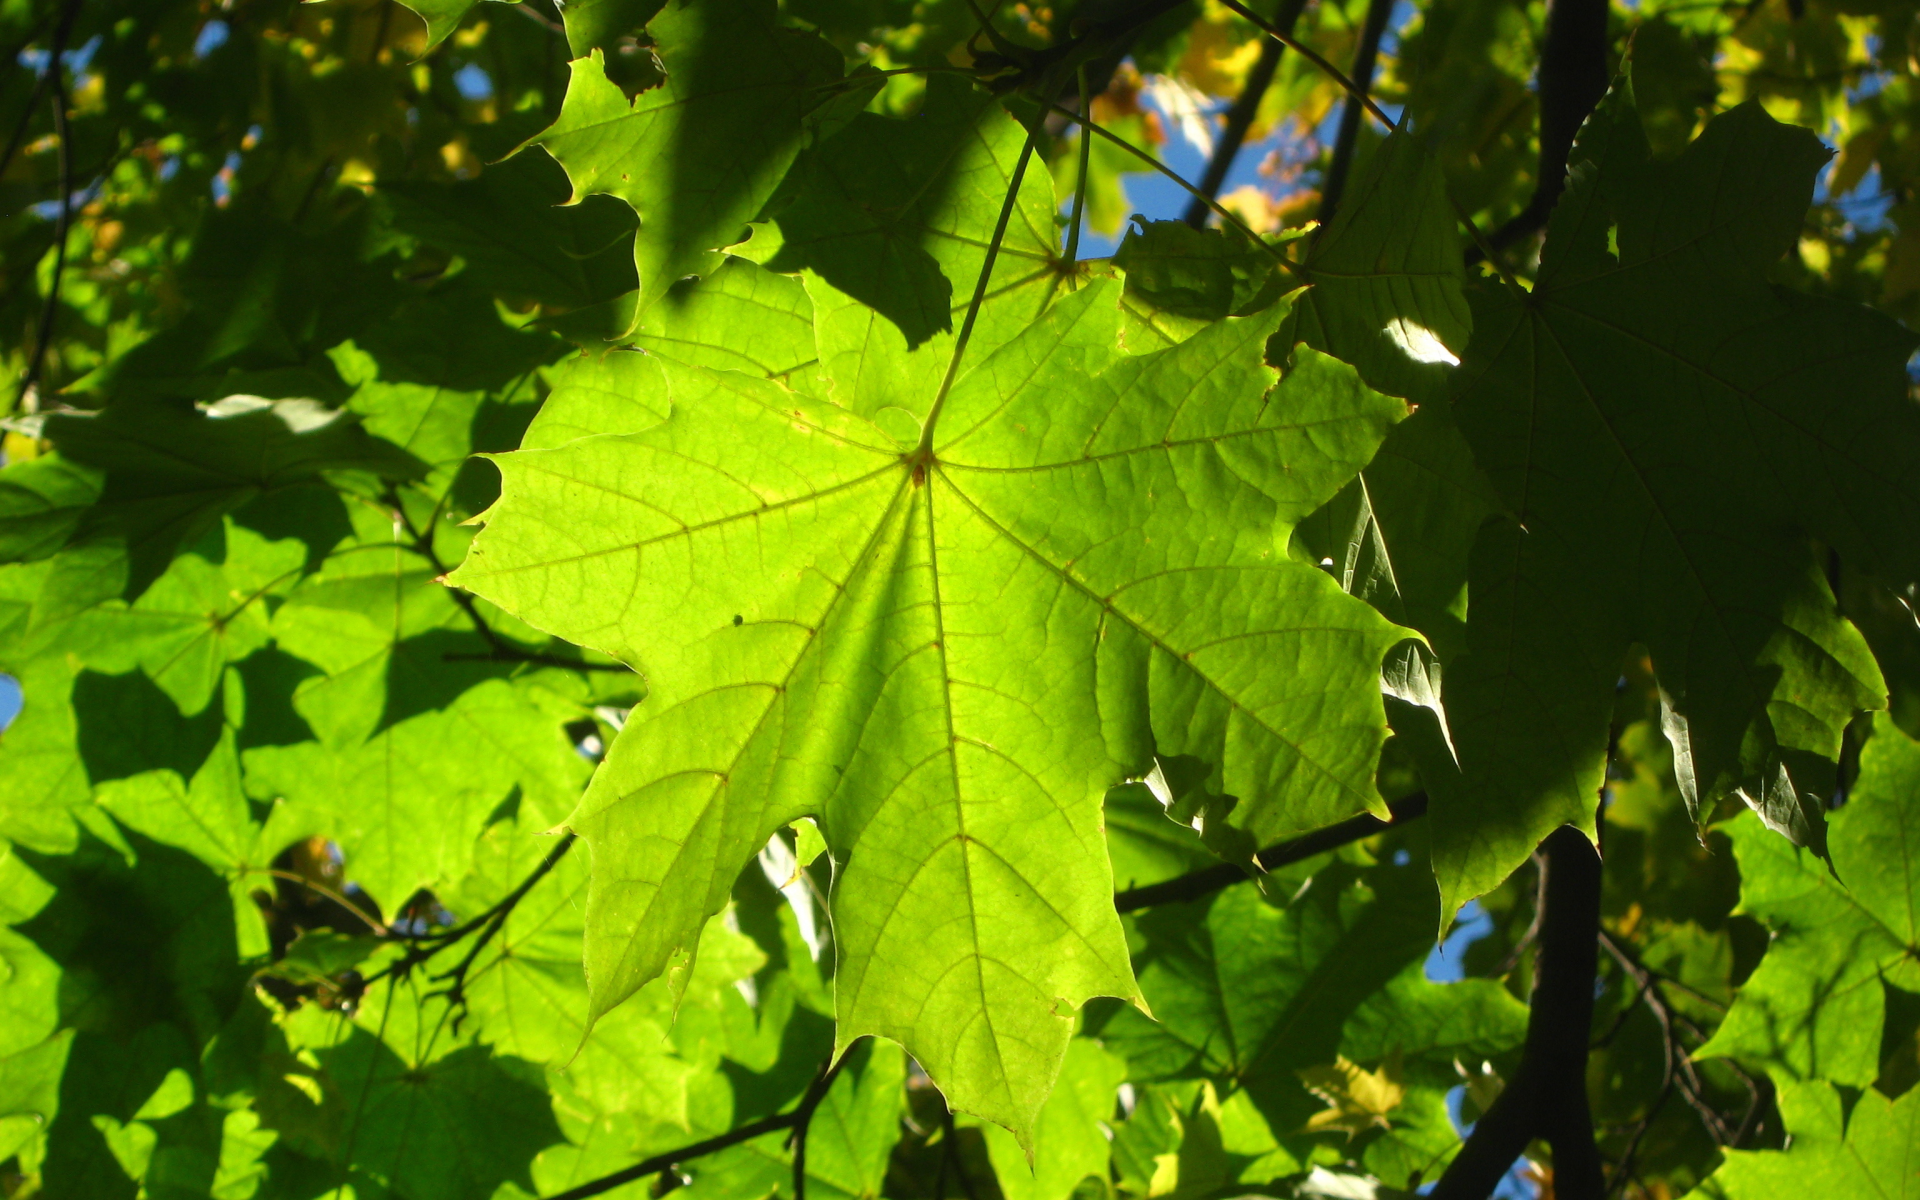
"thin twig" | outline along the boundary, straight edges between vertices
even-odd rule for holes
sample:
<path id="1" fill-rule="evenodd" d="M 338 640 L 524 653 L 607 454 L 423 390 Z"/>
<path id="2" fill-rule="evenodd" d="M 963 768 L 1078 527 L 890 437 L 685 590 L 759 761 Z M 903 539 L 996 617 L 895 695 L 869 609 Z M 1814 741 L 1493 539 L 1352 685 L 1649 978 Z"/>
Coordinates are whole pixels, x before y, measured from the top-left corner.
<path id="1" fill-rule="evenodd" d="M 1522 956 L 1538 937 L 1544 905 L 1545 872 L 1540 855 L 1537 851 L 1529 859 L 1536 872 L 1536 885 L 1532 915 L 1528 927 L 1499 965 L 1490 973 L 1490 977 L 1499 978 L 1504 977 L 1517 966 Z"/>
<path id="2" fill-rule="evenodd" d="M 390 935 L 390 927 L 372 916 L 342 893 L 294 872 L 272 867 L 244 867 L 243 874 L 263 874 L 296 883 L 313 892 L 338 904 L 366 925 L 376 937 L 385 938 Z"/>
<path id="3" fill-rule="evenodd" d="M 451 569 L 433 547 L 429 534 L 416 528 L 406 515 L 397 492 L 390 487 L 383 499 L 393 518 L 410 540 L 400 547 L 419 555 L 431 566 L 453 600 L 463 611 L 476 632 L 489 645 L 488 653 L 443 653 L 442 661 L 476 661 L 519 662 L 592 672 L 628 672 L 632 669 L 622 663 L 596 663 L 522 649 L 509 643 L 497 633 L 479 611 L 476 600 L 469 592 L 444 582 Z M 439 507 L 436 503 L 435 514 L 430 520 L 437 519 Z"/>
<path id="4" fill-rule="evenodd" d="M 827 1063 L 793 1111 L 769 1116 L 707 1139 L 653 1156 L 636 1164 L 546 1198 L 550 1200 L 583 1200 L 668 1169 L 686 1160 L 705 1156 L 766 1134 L 795 1128 L 810 1118 L 845 1061 L 843 1055 L 840 1063 Z"/>
<path id="5" fill-rule="evenodd" d="M 946 370 L 929 410 L 915 455 L 924 462 L 929 457 L 938 417 L 955 380 L 974 327 L 1013 211 L 1016 206 L 1022 181 L 1034 149 L 1038 129 L 1029 129 L 1010 179 L 1005 198 Z"/>
<path id="6" fill-rule="evenodd" d="M 62 62 L 73 25 L 80 8 L 80 0 L 68 0 L 62 9 L 60 23 L 56 27 L 47 68 L 38 79 L 8 140 L 4 152 L 0 152 L 0 175 L 8 169 L 31 124 L 32 115 L 49 86 L 58 84 L 63 66 Z M 6 61 L 16 61 L 25 50 L 24 46 Z"/>
<path id="7" fill-rule="evenodd" d="M 1427 812 L 1427 796 L 1423 791 L 1390 804 L 1391 820 L 1383 821 L 1368 813 L 1288 841 L 1257 853 L 1256 860 L 1262 870 L 1269 872 L 1416 820 Z M 1115 909 L 1123 913 L 1164 904 L 1181 903 L 1197 899 L 1253 877 L 1244 868 L 1233 864 L 1221 864 L 1194 871 L 1174 879 L 1116 893 Z"/>
<path id="8" fill-rule="evenodd" d="M 711 1138 L 653 1156 L 629 1167 L 556 1194 L 545 1200 L 582 1200 L 671 1168 L 684 1161 L 708 1155 L 767 1134 L 791 1128 L 793 1124 L 793 1114 L 776 1114 L 747 1124 Z"/>
<path id="9" fill-rule="evenodd" d="M 396 960 L 363 980 L 363 989 L 386 977 L 404 978 L 414 969 L 475 932 L 484 930 L 481 945 L 490 940 L 532 888 L 554 868 L 573 846 L 578 837 L 569 831 L 514 890 L 478 915 L 447 930 L 421 935 L 389 936 L 407 943 L 409 948 Z M 464 971 L 470 967 L 473 955 L 469 954 L 461 966 L 437 978 L 457 977 L 456 985 L 447 993 L 457 999 L 458 989 L 464 982 Z"/>
<path id="10" fill-rule="evenodd" d="M 565 29 L 562 23 L 540 13 L 529 4 L 522 2 L 512 6 L 520 13 L 553 33 L 565 36 Z"/>
<path id="11" fill-rule="evenodd" d="M 793 1113 L 793 1124 L 788 1143 L 793 1155 L 792 1169 L 794 1200 L 805 1200 L 806 1184 L 806 1144 L 811 1122 L 818 1105 L 822 1102 L 847 1061 L 848 1055 L 844 1053 L 836 1059 L 829 1058 Z"/>
<path id="12" fill-rule="evenodd" d="M 1205 195 L 1199 188 L 1148 153 L 1069 109 L 1050 101 L 1045 103 L 1046 108 L 1063 115 L 1094 134 L 1121 148 L 1173 181 L 1239 231 L 1250 241 L 1267 252 L 1284 269 L 1297 276 L 1302 274 L 1300 267 L 1287 258 L 1284 253 L 1255 233 L 1236 216 L 1213 198 Z"/>
<path id="13" fill-rule="evenodd" d="M 1368 112 L 1391 131 L 1399 126 L 1358 86 L 1323 57 L 1250 11 L 1236 0 L 1221 0 L 1225 6 L 1262 29 L 1271 37 L 1300 54 L 1329 75 L 1352 96 L 1364 104 Z M 1525 292 L 1505 264 L 1494 254 L 1486 236 L 1469 214 L 1449 193 L 1449 201 L 1458 219 L 1467 229 L 1471 239 L 1484 257 L 1493 264 L 1507 286 L 1517 294 L 1524 296 Z"/>
<path id="14" fill-rule="evenodd" d="M 1390 130 L 1397 127 L 1396 122 L 1350 78 L 1322 56 L 1263 18 L 1254 13 L 1236 0 L 1221 0 L 1224 5 L 1312 63 L 1341 85 L 1349 94 L 1365 106 L 1366 110 Z"/>

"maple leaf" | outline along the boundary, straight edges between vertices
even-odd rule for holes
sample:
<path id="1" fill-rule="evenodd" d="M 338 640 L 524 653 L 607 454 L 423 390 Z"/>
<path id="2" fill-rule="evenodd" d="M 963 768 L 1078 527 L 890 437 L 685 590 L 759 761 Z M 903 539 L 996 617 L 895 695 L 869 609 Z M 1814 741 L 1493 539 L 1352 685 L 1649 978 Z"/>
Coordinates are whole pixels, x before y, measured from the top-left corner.
<path id="1" fill-rule="evenodd" d="M 1795 843 L 1821 846 L 1821 813 L 1844 727 L 1857 711 L 1885 703 L 1880 672 L 1859 633 L 1843 619 L 1806 543 L 1812 534 L 1852 562 L 1903 579 L 1920 575 L 1909 532 L 1920 522 L 1920 494 L 1908 465 L 1920 451 L 1920 425 L 1903 368 L 1916 339 L 1889 319 L 1852 304 L 1775 289 L 1765 273 L 1795 239 L 1824 150 L 1811 132 L 1778 124 L 1753 102 L 1717 116 L 1677 160 L 1652 161 L 1624 83 L 1585 126 L 1575 178 L 1553 217 L 1536 286 L 1523 295 L 1486 284 L 1473 290 L 1474 333 L 1452 401 L 1461 430 L 1513 516 L 1484 527 L 1472 554 L 1466 654 L 1449 667 L 1444 698 L 1466 780 L 1435 792 L 1435 863 L 1448 909 L 1493 886 L 1562 822 L 1593 831 L 1616 680 L 1630 643 L 1645 644 L 1659 682 L 1682 789 L 1702 819 L 1720 797 L 1736 791 Z"/>

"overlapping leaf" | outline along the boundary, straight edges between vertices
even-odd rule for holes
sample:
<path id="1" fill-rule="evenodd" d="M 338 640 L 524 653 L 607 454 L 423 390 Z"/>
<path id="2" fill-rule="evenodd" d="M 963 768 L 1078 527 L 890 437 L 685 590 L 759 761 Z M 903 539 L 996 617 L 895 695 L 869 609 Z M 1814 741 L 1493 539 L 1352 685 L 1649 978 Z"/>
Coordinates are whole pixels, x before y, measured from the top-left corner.
<path id="1" fill-rule="evenodd" d="M 810 123 L 830 98 L 843 69 L 840 54 L 820 38 L 776 25 L 772 3 L 762 0 L 672 0 L 649 25 L 667 80 L 631 101 L 606 75 L 602 51 L 574 62 L 564 109 L 538 141 L 566 168 L 577 200 L 593 193 L 608 193 L 629 202 L 642 221 L 635 247 L 642 311 L 665 294 L 672 283 L 689 274 L 704 274 L 720 264 L 713 251 L 733 243 L 772 195 L 808 139 Z"/>
<path id="2" fill-rule="evenodd" d="M 1771 824 L 1800 843 L 1819 846 L 1819 808 L 1843 726 L 1857 710 L 1882 704 L 1880 675 L 1857 632 L 1840 618 L 1804 540 L 1814 534 L 1850 561 L 1906 579 L 1920 572 L 1910 535 L 1920 511 L 1909 468 L 1920 442 L 1903 368 L 1913 337 L 1869 310 L 1770 288 L 1765 272 L 1794 239 L 1823 150 L 1811 133 L 1779 125 L 1754 104 L 1720 115 L 1677 161 L 1651 162 L 1627 93 L 1619 89 L 1586 126 L 1576 180 L 1554 216 L 1537 285 L 1524 298 L 1488 285 L 1475 292 L 1475 333 L 1454 399 L 1460 426 L 1515 518 L 1484 530 L 1474 550 L 1468 654 L 1447 675 L 1447 708 L 1468 780 L 1458 798 L 1439 797 L 1435 859 L 1450 906 L 1493 885 L 1552 827 L 1570 821 L 1591 829 L 1614 684 L 1630 641 L 1650 649 L 1686 793 L 1699 806 L 1738 788 Z"/>

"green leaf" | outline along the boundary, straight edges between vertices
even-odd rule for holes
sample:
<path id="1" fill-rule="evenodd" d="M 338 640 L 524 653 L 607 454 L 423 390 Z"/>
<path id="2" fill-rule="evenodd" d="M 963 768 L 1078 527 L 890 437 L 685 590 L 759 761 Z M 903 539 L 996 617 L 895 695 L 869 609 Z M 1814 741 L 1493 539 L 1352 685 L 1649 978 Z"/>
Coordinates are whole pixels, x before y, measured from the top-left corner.
<path id="1" fill-rule="evenodd" d="M 664 0 L 575 0 L 560 10 L 572 57 L 584 57 L 592 50 L 613 48 L 621 36 L 638 31 L 664 6 Z"/>
<path id="2" fill-rule="evenodd" d="M 305 563 L 306 548 L 293 539 L 270 541 L 231 522 L 200 539 L 190 552 L 182 554 L 131 604 L 112 599 L 72 618 L 59 629 L 58 643 L 78 661 L 107 674 L 123 674 L 137 667 L 189 717 L 204 710 L 216 693 L 228 664 L 246 658 L 267 643 L 269 635 L 268 597 L 285 591 Z"/>
<path id="3" fill-rule="evenodd" d="M 737 867 L 794 818 L 816 815 L 839 865 L 833 897 L 840 1044 L 872 1032 L 902 1042 L 963 1110 L 1026 1131 L 1065 1052 L 1073 1008 L 1093 994 L 1132 996 L 1097 821 L 1100 794 L 1162 755 L 1191 754 L 1212 765 L 1213 794 L 1241 797 L 1231 820 L 1264 841 L 1377 806 L 1370 775 L 1383 735 L 1376 678 L 1381 653 L 1402 635 L 1317 572 L 1277 553 L 1290 525 L 1333 492 L 1371 453 L 1400 407 L 1361 388 L 1349 370 L 1308 350 L 1279 382 L 1260 355 L 1282 314 L 1217 325 L 1164 354 L 1128 357 L 1117 349 L 1117 288 L 1100 284 L 1077 293 L 954 385 L 926 462 L 862 419 L 750 377 L 659 363 L 672 405 L 667 421 L 632 433 L 632 406 L 607 407 L 599 435 L 499 458 L 504 495 L 455 580 L 541 627 L 645 667 L 651 699 L 628 723 L 570 823 L 594 850 L 586 959 L 599 1013 L 663 970 L 725 898 Z M 1255 670 L 1254 660 L 1298 664 L 1285 674 Z"/>
<path id="4" fill-rule="evenodd" d="M 73 385 L 109 398 L 111 408 L 149 402 L 169 407 L 180 398 L 211 399 L 239 394 L 281 398 L 341 399 L 342 388 L 323 352 L 386 318 L 406 295 L 394 274 L 394 264 L 361 207 L 315 233 L 298 229 L 262 203 L 241 203 L 210 211 L 194 234 L 186 263 L 168 272 L 169 290 L 177 288 L 179 321 L 137 343 Z M 353 111 L 379 103 L 388 81 L 348 66 L 331 71 L 326 92 L 304 91 L 295 102 L 342 110 L 342 124 L 351 124 Z M 397 116 L 382 134 L 405 129 L 403 116 Z M 366 144 L 347 142 L 340 151 L 361 154 Z"/>
<path id="5" fill-rule="evenodd" d="M 383 185 L 379 194 L 392 207 L 395 225 L 431 244 L 460 255 L 466 262 L 465 276 L 503 297 L 571 309 L 600 303 L 637 287 L 631 243 L 635 214 L 609 197 L 565 207 L 569 187 L 564 172 L 547 156 L 524 154 L 487 168 L 477 179 L 449 183 L 403 180 Z M 578 3 L 566 6 L 562 16 L 572 23 L 582 7 Z"/>
<path id="6" fill-rule="evenodd" d="M 937 333 L 953 332 L 953 313 L 964 308 L 983 246 L 945 246 L 962 227 L 989 234 L 1004 200 L 1008 180 L 997 168 L 994 144 L 1024 140 L 992 98 L 957 78 L 934 76 L 922 112 L 904 120 L 862 112 L 806 159 L 808 184 L 774 218 L 781 242 L 765 265 L 778 272 L 812 271 L 847 297 L 887 319 L 896 329 L 880 336 L 902 338 L 909 352 Z M 1045 255 L 1052 245 L 1052 222 L 1028 222 L 1017 228 L 1001 252 L 1011 260 Z"/>
<path id="7" fill-rule="evenodd" d="M 1795 843 L 1820 847 L 1820 810 L 1844 726 L 1856 711 L 1885 703 L 1879 672 L 1858 633 L 1840 617 L 1804 539 L 1815 534 L 1847 559 L 1906 579 L 1920 573 L 1909 534 L 1920 514 L 1908 464 L 1920 450 L 1920 427 L 1903 369 L 1915 338 L 1885 318 L 1844 303 L 1772 289 L 1765 272 L 1794 241 L 1824 149 L 1810 132 L 1781 126 L 1752 102 L 1717 117 L 1677 161 L 1650 162 L 1628 94 L 1619 88 L 1586 125 L 1574 183 L 1554 214 L 1536 287 L 1524 298 L 1487 286 L 1474 291 L 1475 333 L 1453 400 L 1462 430 L 1514 516 L 1483 531 L 1473 555 L 1469 653 L 1449 667 L 1446 704 L 1467 779 L 1458 799 L 1437 796 L 1435 860 L 1449 908 L 1495 884 L 1559 823 L 1592 829 L 1618 669 L 1633 641 L 1651 651 L 1683 790 L 1700 814 L 1736 789 Z"/>
<path id="8" fill-rule="evenodd" d="M 480 1046 L 468 1045 L 426 1060 L 394 1053 L 388 1044 L 356 1028 L 345 1042 L 317 1054 L 331 1075 L 358 1097 L 351 1148 L 353 1169 L 413 1200 L 459 1200 L 476 1195 L 489 1196 L 505 1181 L 531 1187 L 528 1165 L 535 1153 L 561 1139 L 537 1073 L 518 1060 L 494 1056 Z"/>
<path id="9" fill-rule="evenodd" d="M 573 63 L 565 103 L 558 120 L 537 140 L 567 171 L 576 201 L 598 192 L 614 195 L 630 204 L 642 222 L 634 247 L 642 312 L 653 305 L 677 279 L 716 268 L 715 251 L 734 242 L 770 198 L 807 142 L 809 113 L 827 98 L 842 69 L 839 52 L 814 35 L 778 27 L 772 4 L 759 0 L 672 0 L 650 24 L 667 82 L 630 100 L 607 76 L 602 51 Z"/>
<path id="10" fill-rule="evenodd" d="M 367 434 L 353 415 L 304 399 L 269 401 L 249 396 L 231 396 L 202 410 L 185 405 L 140 402 L 112 405 L 97 414 L 49 416 L 42 427 L 64 458 L 105 473 L 101 495 L 74 535 L 124 548 L 125 564 L 101 572 L 102 584 L 55 607 L 54 612 L 72 611 L 121 592 L 134 599 L 163 572 L 180 547 L 192 544 L 224 516 L 259 495 L 319 479 L 327 471 L 356 470 L 398 480 L 417 479 L 424 470 L 414 457 Z"/>
<path id="11" fill-rule="evenodd" d="M 1844 1117 L 1842 1095 L 1828 1084 L 1815 1081 L 1782 1085 L 1777 1103 L 1791 1137 L 1785 1151 L 1728 1150 L 1722 1167 L 1687 1196 L 1687 1200 L 1758 1200 L 1810 1189 L 1824 1195 L 1870 1195 L 1891 1200 L 1909 1200 L 1920 1195 L 1920 1176 L 1913 1168 L 1913 1149 L 1920 1144 L 1920 1090 L 1911 1090 L 1898 1100 L 1890 1100 L 1871 1089 L 1861 1094 Z"/>
<path id="12" fill-rule="evenodd" d="M 1466 347 L 1475 320 L 1463 295 L 1460 243 L 1440 164 L 1425 146 L 1404 130 L 1394 130 L 1370 158 L 1330 224 L 1311 240 L 1302 273 L 1312 284 L 1297 308 L 1300 315 L 1295 337 L 1355 365 L 1368 385 L 1387 394 L 1437 400 Z"/>
<path id="13" fill-rule="evenodd" d="M 12 465 L 0 475 L 0 562 L 29 562 L 44 558 L 63 548 L 99 495 L 101 486 L 98 473 L 55 454 L 49 454 Z"/>
<path id="14" fill-rule="evenodd" d="M 88 774 L 80 753 L 78 719 L 72 701 L 77 668 L 62 655 L 44 655 L 24 662 L 8 661 L 3 665 L 21 683 L 22 710 L 0 735 L 0 834 L 13 844 L 48 853 L 72 851 L 78 835 L 70 815 L 91 798 Z M 0 577 L 18 575 L 11 569 Z"/>
<path id="15" fill-rule="evenodd" d="M 481 0 L 403 0 L 407 7 L 420 16 L 427 23 L 429 47 L 437 45 L 456 29 L 469 11 L 478 5 Z"/>
<path id="16" fill-rule="evenodd" d="M 1125 274 L 1128 297 L 1161 311 L 1191 320 L 1212 321 L 1232 315 L 1245 316 L 1272 302 L 1278 295 L 1282 277 L 1275 256 L 1280 251 L 1255 245 L 1235 227 L 1195 229 L 1182 221 L 1151 221 L 1130 230 L 1112 259 Z"/>
<path id="17" fill-rule="evenodd" d="M 1288 903 L 1277 907 L 1251 888 L 1231 888 L 1206 901 L 1156 908 L 1136 921 L 1144 943 L 1134 958 L 1137 973 L 1155 1020 L 1122 1009 L 1099 1030 L 1106 1043 L 1128 1059 L 1135 1080 L 1210 1077 L 1252 1085 L 1346 1058 L 1375 1063 L 1394 1053 L 1447 1066 L 1455 1055 L 1490 1056 L 1517 1044 L 1524 1031 L 1525 1008 L 1489 980 L 1437 984 L 1425 979 L 1422 962 L 1432 947 L 1431 886 L 1407 868 L 1379 868 L 1364 877 L 1333 863 L 1306 881 Z"/>
<path id="18" fill-rule="evenodd" d="M 849 1050 L 847 1064 L 815 1112 L 807 1140 L 807 1195 L 839 1200 L 855 1200 L 882 1195 L 889 1153 L 900 1136 L 906 1072 L 905 1056 L 896 1045 L 868 1041 Z M 758 1138 L 688 1165 L 691 1181 L 686 1190 L 687 1200 L 727 1200 L 747 1196 L 790 1196 L 793 1170 L 784 1132 Z"/>
<path id="19" fill-rule="evenodd" d="M 58 1115 L 61 1079 L 74 1033 L 61 1028 L 60 966 L 22 933 L 0 929 L 0 1153 L 10 1156 L 50 1127 Z M 9 899 L 3 916 L 11 923 L 30 918 L 49 898 L 47 886 L 30 872 L 17 855 L 0 856 L 0 885 Z"/>
<path id="20" fill-rule="evenodd" d="M 1057 1085 L 1036 1120 L 1031 1139 L 1031 1157 L 1010 1133 L 993 1125 L 982 1129 L 993 1166 L 1005 1200 L 1070 1200 L 1085 1177 L 1107 1178 L 1111 1148 L 1109 1143 L 1118 1087 L 1127 1079 L 1126 1063 L 1088 1038 L 1075 1038 L 1069 1046 Z"/>
<path id="21" fill-rule="evenodd" d="M 1028 136 L 1025 128 L 1003 109 L 981 108 L 963 93 L 930 87 L 927 110 L 908 122 L 862 117 L 837 138 L 905 161 L 897 173 L 870 168 L 904 207 L 901 216 L 886 215 L 885 240 L 898 259 L 936 266 L 952 288 L 948 312 L 963 316 Z M 816 268 L 803 275 L 813 306 L 817 352 L 835 402 L 915 439 L 951 358 L 957 329 L 936 313 L 907 318 L 910 298 L 895 291 L 886 314 L 837 286 L 877 282 L 850 275 L 845 258 L 824 253 L 832 247 L 807 246 L 793 256 Z M 1022 178 L 996 264 L 991 299 L 979 309 L 968 351 L 975 361 L 1021 335 L 1044 311 L 1061 284 L 1052 194 L 1041 171 L 1030 168 Z M 945 163 L 900 150 L 927 126 L 924 133 L 951 156 Z M 741 248 L 750 255 L 760 236 Z M 795 205 L 807 214 L 805 195 Z"/>
<path id="22" fill-rule="evenodd" d="M 1808 851 L 1788 845 L 1747 816 L 1729 826 L 1742 878 L 1741 906 L 1774 930 L 1761 965 L 1740 989 L 1718 1033 L 1696 1054 L 1734 1056 L 1795 1079 L 1819 1078 L 1850 1086 L 1866 1086 L 1879 1074 L 1884 1007 L 1883 984 L 1920 991 L 1920 907 L 1920 806 L 1913 801 L 1920 784 L 1920 747 L 1882 715 L 1861 755 L 1861 773 L 1844 807 L 1829 815 L 1832 871 Z"/>

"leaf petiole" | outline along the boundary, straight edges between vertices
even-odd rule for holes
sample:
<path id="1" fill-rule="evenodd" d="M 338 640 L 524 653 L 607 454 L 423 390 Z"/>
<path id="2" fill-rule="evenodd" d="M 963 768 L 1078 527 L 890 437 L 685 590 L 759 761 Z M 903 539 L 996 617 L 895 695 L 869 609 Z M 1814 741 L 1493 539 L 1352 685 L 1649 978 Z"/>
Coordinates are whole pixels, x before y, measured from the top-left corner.
<path id="1" fill-rule="evenodd" d="M 990 281 L 991 275 L 1019 194 L 1021 184 L 1035 145 L 1036 130 L 1030 127 L 1009 182 L 1007 192 L 949 362 L 924 423 L 920 440 L 911 456 L 916 464 L 916 471 L 922 471 L 931 458 L 932 441 L 937 420 L 956 377 Z"/>

